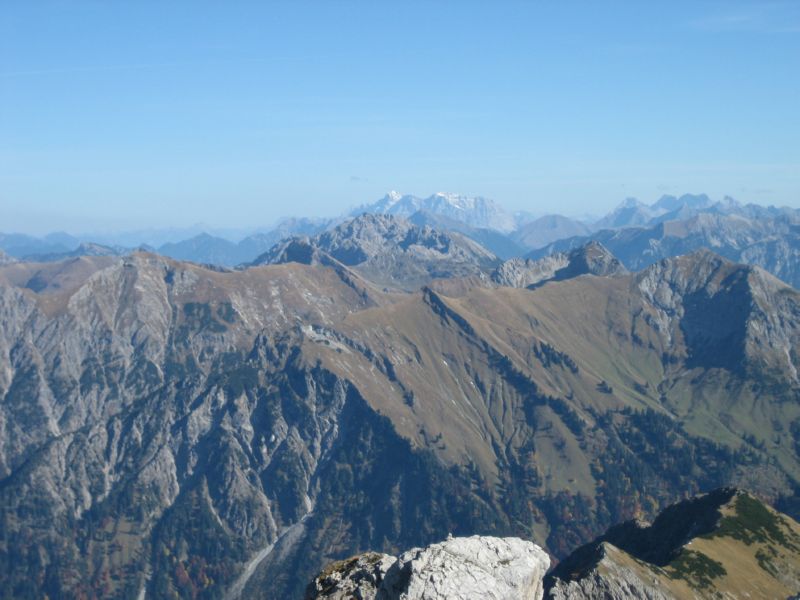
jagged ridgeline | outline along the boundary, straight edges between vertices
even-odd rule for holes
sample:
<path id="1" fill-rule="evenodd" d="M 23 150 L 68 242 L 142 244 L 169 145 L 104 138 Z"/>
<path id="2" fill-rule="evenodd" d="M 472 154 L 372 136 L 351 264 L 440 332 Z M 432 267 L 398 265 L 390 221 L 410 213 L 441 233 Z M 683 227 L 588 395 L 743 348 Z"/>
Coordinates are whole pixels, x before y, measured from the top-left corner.
<path id="1" fill-rule="evenodd" d="M 323 236 L 295 246 L 304 261 L 277 252 L 278 263 L 234 271 L 214 270 L 145 253 L 122 257 L 84 257 L 46 264 L 15 262 L 0 267 L 0 589 L 6 597 L 300 598 L 307 583 L 324 564 L 368 549 L 394 555 L 456 535 L 511 535 L 535 541 L 560 558 L 626 518 L 650 517 L 673 500 L 731 483 L 754 491 L 792 516 L 798 516 L 800 421 L 798 358 L 800 295 L 760 269 L 735 265 L 707 252 L 664 260 L 639 273 L 628 273 L 599 245 L 558 257 L 503 266 L 490 254 L 452 237 L 383 220 L 374 224 L 407 245 L 399 250 L 354 230 L 355 245 Z M 386 269 L 410 279 L 387 286 Z"/>

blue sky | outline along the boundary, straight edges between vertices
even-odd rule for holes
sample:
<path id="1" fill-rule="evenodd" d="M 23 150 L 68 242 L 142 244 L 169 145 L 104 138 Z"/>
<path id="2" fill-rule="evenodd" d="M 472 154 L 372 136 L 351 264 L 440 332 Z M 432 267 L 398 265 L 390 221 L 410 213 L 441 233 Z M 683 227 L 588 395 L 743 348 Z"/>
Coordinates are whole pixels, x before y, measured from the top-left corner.
<path id="1" fill-rule="evenodd" d="M 663 193 L 701 192 L 768 204 L 800 206 L 800 2 L 477 2 L 276 2 L 6 1 L 0 4 L 0 231 L 125 229 L 147 226 L 185 226 L 200 222 L 221 228 L 264 225 L 286 215 L 333 215 L 394 190 L 421 195 L 447 190 L 490 197 L 511 209 L 572 214 L 604 212 L 629 195 L 651 202 Z"/>

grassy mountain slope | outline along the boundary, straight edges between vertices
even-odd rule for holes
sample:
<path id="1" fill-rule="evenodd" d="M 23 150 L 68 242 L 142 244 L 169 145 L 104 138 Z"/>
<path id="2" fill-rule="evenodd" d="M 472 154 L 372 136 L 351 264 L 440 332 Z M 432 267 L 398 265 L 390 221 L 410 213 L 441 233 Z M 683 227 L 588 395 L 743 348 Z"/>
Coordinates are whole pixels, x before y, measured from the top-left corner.
<path id="1" fill-rule="evenodd" d="M 614 527 L 595 541 L 579 549 L 559 564 L 547 580 L 548 596 L 556 600 L 591 597 L 625 597 L 625 588 L 637 590 L 642 597 L 646 589 L 654 598 L 788 598 L 800 591 L 800 525 L 786 515 L 782 515 L 747 493 L 731 489 L 724 489 L 668 507 L 650 526 L 631 522 Z"/>

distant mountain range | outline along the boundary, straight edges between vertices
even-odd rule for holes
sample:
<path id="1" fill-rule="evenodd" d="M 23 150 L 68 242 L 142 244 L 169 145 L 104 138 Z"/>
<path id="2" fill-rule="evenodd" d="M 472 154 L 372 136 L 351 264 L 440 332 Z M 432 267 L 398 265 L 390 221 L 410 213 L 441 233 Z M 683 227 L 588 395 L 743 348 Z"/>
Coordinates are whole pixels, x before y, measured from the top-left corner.
<path id="1" fill-rule="evenodd" d="M 787 211 L 735 206 L 727 208 L 725 212 L 717 210 L 701 211 L 679 220 L 663 221 L 643 226 L 599 230 L 587 235 L 571 237 L 556 241 L 525 256 L 539 258 L 555 252 L 563 252 L 583 245 L 591 240 L 601 242 L 630 269 L 641 269 L 667 257 L 680 255 L 701 248 L 708 248 L 730 260 L 760 266 L 795 287 L 800 287 L 800 211 Z"/>
<path id="2" fill-rule="evenodd" d="M 666 257 L 675 256 L 706 247 L 732 260 L 760 266 L 794 286 L 800 286 L 800 210 L 740 204 L 728 197 L 716 203 L 705 194 L 674 196 L 666 195 L 649 205 L 629 198 L 607 215 L 591 224 L 559 215 L 533 216 L 527 213 L 510 214 L 491 199 L 440 193 L 424 198 L 391 192 L 382 199 L 353 210 L 350 216 L 333 219 L 288 219 L 269 230 L 250 235 L 236 242 L 204 232 L 184 240 L 166 242 L 157 247 L 138 246 L 176 259 L 231 268 L 249 264 L 267 252 L 280 253 L 279 244 L 295 236 L 315 237 L 363 214 L 384 215 L 407 220 L 416 227 L 428 227 L 442 234 L 458 234 L 453 238 L 472 240 L 500 259 L 523 258 L 538 259 L 553 253 L 562 253 L 596 240 L 610 250 L 630 270 L 640 269 Z M 62 233 L 55 233 L 42 238 L 16 234 L 0 234 L 0 247 L 10 258 L 43 261 L 61 260 L 80 255 L 120 255 L 132 252 L 133 247 L 112 243 L 97 244 Z M 119 239 L 131 239 L 126 234 Z"/>

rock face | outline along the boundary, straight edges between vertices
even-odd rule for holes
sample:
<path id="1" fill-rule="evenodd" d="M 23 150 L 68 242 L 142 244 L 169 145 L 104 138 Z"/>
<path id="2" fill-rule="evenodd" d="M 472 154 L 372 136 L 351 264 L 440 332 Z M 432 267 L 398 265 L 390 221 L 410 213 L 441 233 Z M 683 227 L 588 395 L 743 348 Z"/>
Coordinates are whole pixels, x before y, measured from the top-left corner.
<path id="1" fill-rule="evenodd" d="M 16 260 L 15 258 L 10 256 L 7 254 L 1 249 L 0 250 L 0 266 L 12 264 L 17 261 Z"/>
<path id="2" fill-rule="evenodd" d="M 468 600 L 480 598 L 490 600 L 541 600 L 543 593 L 543 578 L 549 566 L 549 558 L 543 550 L 534 544 L 517 538 L 500 538 L 484 536 L 474 536 L 463 538 L 450 538 L 443 542 L 407 551 L 389 563 L 387 555 L 367 554 L 331 565 L 311 583 L 307 592 L 306 600 L 357 598 L 364 600 Z"/>
<path id="3" fill-rule="evenodd" d="M 427 226 L 440 231 L 456 232 L 464 235 L 482 246 L 503 260 L 524 255 L 528 250 L 523 246 L 514 241 L 510 236 L 491 228 L 470 226 L 465 223 L 442 215 L 421 210 L 409 216 L 408 220 L 418 226 Z"/>
<path id="4" fill-rule="evenodd" d="M 669 593 L 660 588 L 656 577 L 644 577 L 634 569 L 628 568 L 622 552 L 610 544 L 602 543 L 597 551 L 599 557 L 595 567 L 578 579 L 558 582 L 551 585 L 547 596 L 548 600 L 579 600 L 592 599 L 615 600 L 678 600 Z"/>
<path id="5" fill-rule="evenodd" d="M 518 288 L 534 286 L 552 280 L 562 280 L 586 274 L 601 276 L 621 275 L 627 272 L 622 263 L 600 243 L 593 241 L 568 252 L 558 253 L 538 259 L 527 259 L 515 258 L 504 262 L 492 273 L 491 280 L 499 285 Z"/>
<path id="6" fill-rule="evenodd" d="M 369 552 L 352 558 L 330 564 L 312 582 L 308 587 L 306 594 L 306 600 L 324 599 L 329 600 L 372 600 L 376 598 L 387 571 L 396 563 L 397 559 L 389 555 Z"/>

